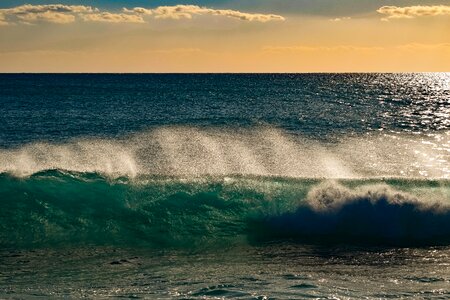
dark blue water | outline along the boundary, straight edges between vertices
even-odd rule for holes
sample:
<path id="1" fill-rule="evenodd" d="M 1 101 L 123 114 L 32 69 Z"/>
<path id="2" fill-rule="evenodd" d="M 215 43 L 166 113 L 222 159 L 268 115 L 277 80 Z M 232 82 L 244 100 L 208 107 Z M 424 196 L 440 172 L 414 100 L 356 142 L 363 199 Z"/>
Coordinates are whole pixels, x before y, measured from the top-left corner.
<path id="1" fill-rule="evenodd" d="M 419 297 L 445 299 L 450 295 L 450 73 L 421 74 L 0 74 L 0 298 L 82 298 L 128 297 L 155 299 L 208 299 L 389 298 Z"/>
<path id="2" fill-rule="evenodd" d="M 450 91 L 448 87 L 449 77 L 444 73 L 432 74 L 241 74 L 138 74 L 134 75 L 116 74 L 58 74 L 0 75 L 0 113 L 2 117 L 2 129 L 0 133 L 0 145 L 4 147 L 36 141 L 49 140 L 54 141 L 83 136 L 117 136 L 159 126 L 169 125 L 245 127 L 266 124 L 279 127 L 293 133 L 319 137 L 324 135 L 362 133 L 381 129 L 406 132 L 426 132 L 449 129 L 450 125 L 448 120 Z"/>

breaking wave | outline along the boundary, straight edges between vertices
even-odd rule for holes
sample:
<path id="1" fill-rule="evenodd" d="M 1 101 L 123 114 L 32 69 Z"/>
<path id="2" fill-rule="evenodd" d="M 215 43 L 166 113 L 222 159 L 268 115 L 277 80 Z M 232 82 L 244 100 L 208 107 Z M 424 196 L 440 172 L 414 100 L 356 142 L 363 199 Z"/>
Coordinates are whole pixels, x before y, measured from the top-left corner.
<path id="1" fill-rule="evenodd" d="M 244 243 L 256 243 L 286 239 L 304 242 L 338 242 L 390 244 L 448 244 L 450 240 L 450 182 L 446 180 L 392 179 L 360 179 L 332 181 L 314 178 L 307 179 L 243 175 L 237 176 L 212 176 L 190 177 L 154 175 L 109 178 L 97 173 L 50 170 L 36 173 L 26 177 L 19 177 L 4 173 L 0 175 L 0 247 L 49 247 L 53 245 L 99 245 L 146 245 L 152 247 L 203 247 Z"/>
<path id="2" fill-rule="evenodd" d="M 428 198 L 426 202 L 409 193 L 398 191 L 385 184 L 381 184 L 359 187 L 352 189 L 333 182 L 325 182 L 311 189 L 304 203 L 293 212 L 289 212 L 278 216 L 269 216 L 262 222 L 265 238 L 283 237 L 306 241 L 311 241 L 324 243 L 349 241 L 353 242 L 375 244 L 404 244 L 419 243 L 444 244 L 450 241 L 450 204 L 447 197 L 443 195 L 443 201 L 435 200 Z"/>
<path id="3" fill-rule="evenodd" d="M 317 242 L 431 243 L 448 243 L 450 234 L 449 204 L 450 200 L 448 131 L 426 136 L 374 134 L 341 138 L 337 140 L 310 139 L 270 127 L 232 129 L 167 126 L 115 139 L 86 138 L 59 143 L 41 142 L 0 150 L 0 246 L 36 246 L 72 244 L 143 244 L 158 247 L 176 247 L 269 241 L 281 238 Z"/>

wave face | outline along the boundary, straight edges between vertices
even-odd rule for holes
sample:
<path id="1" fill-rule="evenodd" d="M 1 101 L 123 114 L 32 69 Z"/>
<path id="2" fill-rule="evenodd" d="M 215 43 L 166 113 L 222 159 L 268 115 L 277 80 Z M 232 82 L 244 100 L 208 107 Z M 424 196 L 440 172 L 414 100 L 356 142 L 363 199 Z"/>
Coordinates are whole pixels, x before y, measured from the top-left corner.
<path id="1" fill-rule="evenodd" d="M 283 237 L 320 242 L 324 243 L 349 241 L 362 243 L 385 244 L 437 243 L 448 243 L 450 239 L 450 207 L 448 202 L 433 201 L 423 202 L 411 194 L 398 191 L 387 185 L 377 185 L 360 187 L 353 190 L 335 183 L 326 182 L 312 189 L 309 193 L 304 205 L 300 205 L 295 211 L 264 219 L 264 237 Z"/>
<path id="2" fill-rule="evenodd" d="M 153 247 L 202 247 L 276 240 L 280 238 L 317 242 L 373 242 L 411 244 L 421 243 L 434 244 L 447 244 L 450 240 L 450 182 L 446 180 L 378 179 L 329 181 L 325 179 L 301 179 L 277 177 L 243 176 L 214 176 L 192 177 L 144 175 L 133 178 L 125 177 L 111 178 L 95 173 L 80 173 L 54 170 L 40 172 L 22 178 L 4 174 L 0 175 L 0 246 L 5 247 L 49 247 L 53 245 L 145 245 Z"/>

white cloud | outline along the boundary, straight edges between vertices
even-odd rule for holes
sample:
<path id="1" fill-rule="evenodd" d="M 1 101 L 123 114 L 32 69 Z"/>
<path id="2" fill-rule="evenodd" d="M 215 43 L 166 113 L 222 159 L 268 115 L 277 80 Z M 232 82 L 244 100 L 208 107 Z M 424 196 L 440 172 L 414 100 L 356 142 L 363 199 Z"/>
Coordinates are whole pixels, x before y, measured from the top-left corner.
<path id="1" fill-rule="evenodd" d="M 64 24 L 67 23 L 71 23 L 75 21 L 75 16 L 74 16 L 70 14 L 53 12 L 49 11 L 45 11 L 47 12 L 37 13 L 31 13 L 19 15 L 18 14 L 17 18 L 24 23 L 31 24 L 31 23 L 44 22 Z"/>
<path id="2" fill-rule="evenodd" d="M 10 14 L 17 14 L 15 15 L 34 13 L 54 12 L 61 13 L 91 13 L 99 10 L 90 6 L 74 5 L 53 4 L 45 5 L 33 5 L 27 4 L 7 9 L 1 9 L 0 11 L 6 12 Z"/>
<path id="3" fill-rule="evenodd" d="M 151 15 L 153 14 L 153 10 L 152 9 L 148 9 L 140 7 L 136 7 L 132 9 L 123 8 L 123 11 L 126 13 L 133 13 L 145 15 Z"/>
<path id="4" fill-rule="evenodd" d="M 336 22 L 344 21 L 349 20 L 352 18 L 350 17 L 341 17 L 337 18 L 329 19 L 329 21 Z"/>
<path id="5" fill-rule="evenodd" d="M 121 13 L 117 13 L 106 11 L 101 11 L 97 8 L 89 6 L 77 5 L 50 4 L 48 5 L 33 5 L 27 4 L 11 8 L 0 9 L 0 25 L 4 25 L 21 23 L 28 24 L 34 24 L 43 22 L 63 24 L 75 22 L 77 20 L 92 22 L 127 23 L 145 23 L 144 17 L 151 16 L 156 19 L 171 19 L 175 20 L 182 19 L 191 19 L 197 15 L 222 16 L 247 21 L 265 22 L 272 21 L 283 21 L 284 17 L 272 14 L 246 13 L 235 10 L 225 9 L 214 9 L 192 5 L 161 6 L 154 8 L 148 8 L 136 7 L 132 9 L 126 9 L 125 7 Z"/>
<path id="6" fill-rule="evenodd" d="M 197 6 L 195 5 L 177 5 L 173 6 L 160 6 L 153 9 L 148 9 L 140 7 L 136 7 L 132 9 L 124 9 L 124 12 L 129 13 L 135 13 L 145 15 L 151 15 L 158 19 L 173 19 L 177 20 L 182 19 L 192 19 L 196 15 L 205 15 L 222 16 L 239 19 L 245 21 L 267 22 L 270 21 L 283 21 L 286 19 L 279 15 L 270 14 L 248 13 L 241 12 L 236 10 L 224 9 L 215 9 Z"/>
<path id="7" fill-rule="evenodd" d="M 392 6 L 383 6 L 377 10 L 378 13 L 386 15 L 388 17 L 381 19 L 385 21 L 389 19 L 412 18 L 418 17 L 429 16 L 435 16 L 450 15 L 450 6 L 441 5 L 435 6 L 424 6 L 419 5 L 415 6 L 402 7 Z"/>
<path id="8" fill-rule="evenodd" d="M 143 20 L 142 16 L 130 14 L 119 13 L 115 13 L 103 12 L 104 13 L 85 14 L 81 16 L 84 21 L 102 22 L 115 23 L 145 23 L 144 18 Z"/>
<path id="9" fill-rule="evenodd" d="M 57 23 L 61 24 L 75 22 L 75 15 L 80 14 L 93 13 L 99 10 L 90 6 L 74 5 L 51 4 L 49 5 L 31 5 L 27 4 L 12 8 L 4 9 L 0 9 L 0 21 L 6 24 L 21 23 L 31 24 L 41 22 Z"/>

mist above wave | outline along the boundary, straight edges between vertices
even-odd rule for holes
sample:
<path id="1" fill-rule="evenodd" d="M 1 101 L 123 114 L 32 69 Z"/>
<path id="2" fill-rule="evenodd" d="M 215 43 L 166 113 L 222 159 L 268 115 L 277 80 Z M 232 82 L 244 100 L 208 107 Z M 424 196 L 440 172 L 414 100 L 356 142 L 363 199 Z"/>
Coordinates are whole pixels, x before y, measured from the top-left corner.
<path id="1" fill-rule="evenodd" d="M 345 137 L 336 142 L 327 142 L 290 134 L 277 128 L 267 127 L 259 127 L 247 129 L 180 127 L 170 126 L 155 129 L 116 139 L 89 138 L 73 140 L 61 144 L 43 142 L 30 144 L 14 149 L 0 149 L 0 173 L 9 173 L 19 176 L 26 176 L 44 170 L 55 169 L 79 172 L 96 172 L 110 176 L 125 176 L 134 177 L 145 174 L 179 176 L 226 175 L 233 174 L 316 178 L 410 177 L 439 178 L 450 178 L 450 155 L 449 132 L 425 136 L 398 134 L 375 134 Z"/>

